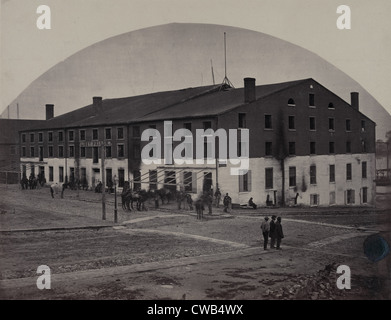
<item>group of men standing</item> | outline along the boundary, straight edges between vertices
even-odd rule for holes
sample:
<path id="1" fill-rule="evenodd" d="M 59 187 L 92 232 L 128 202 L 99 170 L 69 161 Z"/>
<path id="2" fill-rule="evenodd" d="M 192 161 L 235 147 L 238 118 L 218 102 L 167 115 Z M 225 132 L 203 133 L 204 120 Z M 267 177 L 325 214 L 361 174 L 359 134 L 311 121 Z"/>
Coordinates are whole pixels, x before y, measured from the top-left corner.
<path id="1" fill-rule="evenodd" d="M 270 222 L 268 217 L 265 217 L 263 223 L 262 221 L 261 228 L 262 232 L 264 241 L 264 250 L 267 250 L 268 240 L 270 236 L 270 248 L 272 249 L 274 248 L 280 250 L 281 241 L 284 237 L 283 231 L 281 223 L 281 217 L 277 217 L 273 215 Z"/>

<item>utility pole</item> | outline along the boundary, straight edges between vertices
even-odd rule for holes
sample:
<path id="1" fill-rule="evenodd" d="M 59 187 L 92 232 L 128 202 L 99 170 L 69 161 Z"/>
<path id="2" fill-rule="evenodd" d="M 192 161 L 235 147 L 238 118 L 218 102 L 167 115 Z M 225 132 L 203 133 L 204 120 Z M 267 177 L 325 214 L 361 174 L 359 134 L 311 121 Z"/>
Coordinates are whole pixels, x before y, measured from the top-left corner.
<path id="1" fill-rule="evenodd" d="M 101 149 L 101 165 L 102 189 L 102 220 L 106 220 L 106 209 L 105 190 L 105 151 L 105 147 L 103 143 L 102 142 Z"/>

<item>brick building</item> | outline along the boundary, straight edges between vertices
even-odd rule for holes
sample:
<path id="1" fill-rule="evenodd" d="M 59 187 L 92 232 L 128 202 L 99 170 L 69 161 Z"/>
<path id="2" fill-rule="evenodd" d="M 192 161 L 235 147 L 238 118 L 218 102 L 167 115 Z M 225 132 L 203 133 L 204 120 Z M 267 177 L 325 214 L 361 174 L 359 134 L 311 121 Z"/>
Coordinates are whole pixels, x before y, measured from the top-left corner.
<path id="1" fill-rule="evenodd" d="M 37 120 L 4 119 L 0 119 L 0 183 L 19 183 L 20 169 L 20 154 L 19 135 L 18 131 L 42 125 L 45 121 Z"/>
<path id="2" fill-rule="evenodd" d="M 44 173 L 48 182 L 62 182 L 73 179 L 85 179 L 92 188 L 101 177 L 102 149 L 105 157 L 104 165 L 107 181 L 117 175 L 120 188 L 127 179 L 135 186 L 145 189 L 166 187 L 176 189 L 183 187 L 187 192 L 199 193 L 204 189 L 214 188 L 218 184 L 223 194 L 228 192 L 235 203 L 246 203 L 251 196 L 258 204 L 265 205 L 267 197 L 271 203 L 288 205 L 294 201 L 304 205 L 370 205 L 374 203 L 375 155 L 375 123 L 360 112 L 358 93 L 351 93 L 351 104 L 346 102 L 314 80 L 307 79 L 275 84 L 256 86 L 254 78 L 244 78 L 244 88 L 233 89 L 226 85 L 207 86 L 114 99 L 93 98 L 93 104 L 54 118 L 52 105 L 46 105 L 48 118 L 39 129 L 20 131 L 21 170 L 27 174 L 31 171 Z M 164 121 L 171 121 L 173 129 L 187 128 L 193 135 L 196 129 L 249 129 L 249 171 L 243 176 L 230 175 L 231 163 L 214 157 L 204 164 L 146 164 L 141 161 L 141 152 L 148 141 L 140 141 L 144 129 L 154 128 L 164 137 Z M 173 149 L 182 142 L 173 142 Z M 205 151 L 205 158 L 210 157 L 211 153 Z M 166 157 L 163 150 L 161 157 Z"/>

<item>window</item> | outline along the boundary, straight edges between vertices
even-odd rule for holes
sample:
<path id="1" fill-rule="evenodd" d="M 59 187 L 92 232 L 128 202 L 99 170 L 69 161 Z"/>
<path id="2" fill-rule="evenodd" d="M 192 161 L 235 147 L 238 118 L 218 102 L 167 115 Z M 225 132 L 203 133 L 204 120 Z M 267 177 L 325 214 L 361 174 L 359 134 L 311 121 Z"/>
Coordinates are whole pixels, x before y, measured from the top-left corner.
<path id="1" fill-rule="evenodd" d="M 289 116 L 288 119 L 288 128 L 291 130 L 295 130 L 295 116 Z"/>
<path id="2" fill-rule="evenodd" d="M 192 131 L 192 123 L 184 123 L 184 129 L 186 129 L 190 131 Z"/>
<path id="3" fill-rule="evenodd" d="M 86 168 L 83 167 L 79 170 L 81 171 L 80 174 L 80 179 L 82 184 L 86 184 L 87 182 Z"/>
<path id="4" fill-rule="evenodd" d="M 316 129 L 316 118 L 314 117 L 309 117 L 309 124 L 310 130 L 315 131 Z"/>
<path id="5" fill-rule="evenodd" d="M 35 133 L 31 133 L 30 136 L 30 142 L 34 142 L 35 135 L 33 134 Z"/>
<path id="6" fill-rule="evenodd" d="M 314 107 L 315 105 L 315 95 L 311 93 L 309 95 L 309 105 L 310 107 Z"/>
<path id="7" fill-rule="evenodd" d="M 10 148 L 10 155 L 16 155 L 16 146 L 15 145 L 11 145 Z"/>
<path id="8" fill-rule="evenodd" d="M 26 134 L 23 133 L 22 136 L 22 142 L 25 143 L 26 141 Z"/>
<path id="9" fill-rule="evenodd" d="M 41 132 L 39 133 L 38 134 L 38 140 L 39 142 L 43 142 L 43 133 Z"/>
<path id="10" fill-rule="evenodd" d="M 272 189 L 273 187 L 273 168 L 265 168 L 265 189 Z"/>
<path id="11" fill-rule="evenodd" d="M 53 132 L 48 132 L 48 141 L 51 142 L 53 141 Z"/>
<path id="12" fill-rule="evenodd" d="M 352 180 L 352 167 L 351 163 L 347 163 L 349 164 L 346 164 L 346 180 L 348 181 Z"/>
<path id="13" fill-rule="evenodd" d="M 316 142 L 311 141 L 310 144 L 310 154 L 316 154 Z"/>
<path id="14" fill-rule="evenodd" d="M 141 174 L 140 170 L 136 170 L 134 171 L 133 172 L 133 188 L 134 190 L 141 189 Z"/>
<path id="15" fill-rule="evenodd" d="M 265 129 L 272 129 L 272 116 L 270 115 L 265 115 Z"/>
<path id="16" fill-rule="evenodd" d="M 157 190 L 157 170 L 149 170 L 149 189 L 152 190 Z M 185 191 L 189 191 L 187 189 L 186 182 L 185 183 Z M 186 175 L 186 172 L 183 174 Z M 190 173 L 191 175 L 191 172 Z"/>
<path id="17" fill-rule="evenodd" d="M 39 148 L 39 161 L 43 161 L 43 148 L 41 145 Z"/>
<path id="18" fill-rule="evenodd" d="M 316 178 L 316 167 L 317 166 L 314 165 L 310 166 L 310 184 L 315 184 L 317 183 Z"/>
<path id="19" fill-rule="evenodd" d="M 117 147 L 117 157 L 119 158 L 123 158 L 124 156 L 124 144 L 118 144 Z"/>
<path id="20" fill-rule="evenodd" d="M 366 142 L 363 138 L 363 140 L 361 140 L 361 148 L 362 152 L 366 153 L 367 151 Z"/>
<path id="21" fill-rule="evenodd" d="M 75 151 L 74 146 L 69 146 L 69 157 L 74 157 L 75 156 L 74 149 Z"/>
<path id="22" fill-rule="evenodd" d="M 295 187 L 296 185 L 296 167 L 289 167 L 289 186 L 291 187 Z"/>
<path id="23" fill-rule="evenodd" d="M 124 187 L 125 177 L 125 173 L 124 169 L 118 169 L 118 186 L 120 187 Z"/>
<path id="24" fill-rule="evenodd" d="M 112 183 L 113 183 L 112 170 L 111 168 L 107 168 L 106 171 L 106 186 L 109 186 L 110 181 Z"/>
<path id="25" fill-rule="evenodd" d="M 332 118 L 329 118 L 329 130 L 331 131 L 335 131 L 335 122 L 334 120 L 336 119 Z"/>
<path id="26" fill-rule="evenodd" d="M 63 141 L 63 133 L 64 132 L 60 131 L 58 133 L 58 141 L 61 142 Z"/>
<path id="27" fill-rule="evenodd" d="M 250 192 L 251 190 L 251 171 L 249 170 L 248 169 L 247 173 L 243 174 L 244 175 L 239 175 L 239 192 Z"/>
<path id="28" fill-rule="evenodd" d="M 212 159 L 212 143 L 210 142 L 204 142 L 204 159 Z M 238 141 L 237 153 L 240 158 L 241 156 L 242 146 L 240 141 L 239 143 Z"/>
<path id="29" fill-rule="evenodd" d="M 112 156 L 112 150 L 111 146 L 106 146 L 105 149 L 105 157 L 107 158 L 111 158 Z"/>
<path id="30" fill-rule="evenodd" d="M 211 121 L 207 121 L 203 122 L 203 128 L 204 130 L 211 129 L 212 127 L 212 125 Z"/>
<path id="31" fill-rule="evenodd" d="M 310 204 L 311 206 L 315 206 L 319 205 L 319 195 L 317 194 L 310 194 Z"/>
<path id="32" fill-rule="evenodd" d="M 328 109 L 335 109 L 334 105 L 331 101 L 328 106 Z"/>
<path id="33" fill-rule="evenodd" d="M 238 128 L 244 128 L 248 127 L 246 125 L 246 114 L 244 113 L 239 113 L 238 116 Z"/>
<path id="34" fill-rule="evenodd" d="M 63 146 L 59 146 L 58 149 L 58 157 L 64 157 L 64 150 Z"/>
<path id="35" fill-rule="evenodd" d="M 329 165 L 329 181 L 330 183 L 334 183 L 335 181 L 335 165 Z"/>
<path id="36" fill-rule="evenodd" d="M 99 161 L 99 148 L 97 147 L 93 147 L 93 163 L 98 163 Z"/>
<path id="37" fill-rule="evenodd" d="M 288 101 L 288 106 L 295 106 L 295 102 L 294 99 L 290 98 Z"/>
<path id="38" fill-rule="evenodd" d="M 355 202 L 355 190 L 349 189 L 350 190 L 346 190 L 346 204 L 354 204 Z"/>
<path id="39" fill-rule="evenodd" d="M 265 156 L 271 156 L 272 154 L 272 142 L 265 142 Z"/>
<path id="40" fill-rule="evenodd" d="M 140 137 L 140 127 L 138 126 L 133 126 L 133 137 Z"/>
<path id="41" fill-rule="evenodd" d="M 53 181 L 54 173 L 53 166 L 49 166 L 49 181 L 51 182 Z"/>
<path id="42" fill-rule="evenodd" d="M 329 204 L 332 205 L 336 203 L 336 196 L 335 191 L 333 191 L 329 193 Z"/>
<path id="43" fill-rule="evenodd" d="M 329 142 L 329 152 L 330 154 L 334 154 L 335 152 L 335 142 Z"/>
<path id="44" fill-rule="evenodd" d="M 346 119 L 346 131 L 351 131 L 351 120 L 350 119 Z"/>
<path id="45" fill-rule="evenodd" d="M 80 140 L 82 141 L 86 140 L 86 131 L 84 130 L 80 130 Z"/>
<path id="46" fill-rule="evenodd" d="M 92 139 L 94 140 L 98 140 L 99 136 L 98 133 L 98 129 L 93 129 L 92 132 L 92 137 L 93 135 Z"/>
<path id="47" fill-rule="evenodd" d="M 26 147 L 22 147 L 22 157 L 26 157 Z"/>
<path id="48" fill-rule="evenodd" d="M 362 163 L 362 178 L 365 179 L 367 178 L 367 163 L 368 162 L 364 161 Z"/>
<path id="49" fill-rule="evenodd" d="M 288 147 L 288 148 L 289 155 L 293 155 L 297 154 L 295 152 L 295 142 L 289 142 Z"/>
<path id="50" fill-rule="evenodd" d="M 366 131 L 366 124 L 365 120 L 361 120 L 361 131 L 364 132 Z"/>
<path id="51" fill-rule="evenodd" d="M 362 203 L 367 203 L 368 201 L 368 189 L 367 187 L 363 187 L 362 192 Z"/>
<path id="52" fill-rule="evenodd" d="M 140 159 L 141 157 L 140 145 L 138 144 L 134 144 L 133 147 L 133 159 Z"/>
<path id="53" fill-rule="evenodd" d="M 80 147 L 80 157 L 85 158 L 86 156 L 86 147 Z"/>
<path id="54" fill-rule="evenodd" d="M 35 156 L 35 152 L 34 147 L 30 147 L 30 157 L 34 157 Z"/>
<path id="55" fill-rule="evenodd" d="M 105 139 L 110 140 L 111 138 L 111 128 L 106 128 L 105 131 Z"/>
<path id="56" fill-rule="evenodd" d="M 53 157 L 53 146 L 48 146 L 48 157 Z"/>
<path id="57" fill-rule="evenodd" d="M 117 139 L 123 139 L 124 137 L 124 130 L 121 126 L 120 128 L 117 128 Z"/>
<path id="58" fill-rule="evenodd" d="M 64 182 L 64 168 L 60 166 L 59 169 L 59 182 Z"/>
<path id="59" fill-rule="evenodd" d="M 193 173 L 189 171 L 185 171 L 183 175 L 184 182 L 183 180 L 184 186 L 184 190 L 187 192 L 192 192 L 193 190 Z"/>
<path id="60" fill-rule="evenodd" d="M 74 131 L 69 131 L 68 134 L 69 141 L 74 141 Z"/>
<path id="61" fill-rule="evenodd" d="M 348 141 L 346 143 L 346 153 L 351 153 L 351 143 L 352 142 Z"/>

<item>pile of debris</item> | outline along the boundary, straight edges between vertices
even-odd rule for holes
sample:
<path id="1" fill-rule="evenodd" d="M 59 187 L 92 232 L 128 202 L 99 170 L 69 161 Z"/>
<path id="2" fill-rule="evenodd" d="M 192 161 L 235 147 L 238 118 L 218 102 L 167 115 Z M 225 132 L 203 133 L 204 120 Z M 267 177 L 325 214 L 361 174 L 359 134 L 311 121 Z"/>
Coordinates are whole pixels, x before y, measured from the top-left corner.
<path id="1" fill-rule="evenodd" d="M 336 273 L 337 267 L 336 262 L 328 265 L 323 269 L 312 275 L 300 275 L 295 278 L 295 284 L 280 288 L 276 290 L 266 290 L 263 296 L 266 299 L 291 300 L 327 300 L 342 299 L 346 294 L 345 290 L 338 289 L 336 285 L 337 277 L 340 276 Z"/>

